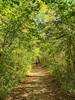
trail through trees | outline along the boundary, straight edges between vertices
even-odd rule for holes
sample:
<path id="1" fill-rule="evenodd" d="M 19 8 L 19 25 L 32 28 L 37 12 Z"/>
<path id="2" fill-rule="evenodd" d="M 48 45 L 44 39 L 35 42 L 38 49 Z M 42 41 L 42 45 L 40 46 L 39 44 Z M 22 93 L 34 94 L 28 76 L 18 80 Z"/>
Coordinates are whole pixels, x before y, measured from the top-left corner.
<path id="1" fill-rule="evenodd" d="M 47 68 L 43 67 L 39 65 L 34 67 L 33 66 L 32 73 L 31 71 L 30 75 L 27 76 L 25 82 L 21 83 L 20 83 L 15 87 L 12 89 L 11 96 L 7 97 L 6 100 L 75 100 L 75 98 L 69 96 L 63 93 L 60 87 L 60 85 L 54 78 L 50 77 L 48 73 Z"/>

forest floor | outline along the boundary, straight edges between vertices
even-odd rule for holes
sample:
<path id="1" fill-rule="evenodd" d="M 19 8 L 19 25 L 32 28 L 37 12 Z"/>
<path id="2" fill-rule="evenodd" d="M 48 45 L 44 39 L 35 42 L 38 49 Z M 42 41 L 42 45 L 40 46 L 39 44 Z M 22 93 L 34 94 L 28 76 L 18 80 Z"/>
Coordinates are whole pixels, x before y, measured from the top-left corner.
<path id="1" fill-rule="evenodd" d="M 30 75 L 27 76 L 25 82 L 20 83 L 15 87 L 12 89 L 11 96 L 7 97 L 6 100 L 75 100 L 75 98 L 73 98 L 69 96 L 63 92 L 62 91 L 59 84 L 54 78 L 50 77 L 46 68 L 41 66 L 35 66 L 37 67 L 33 67 L 32 72 L 31 71 Z"/>

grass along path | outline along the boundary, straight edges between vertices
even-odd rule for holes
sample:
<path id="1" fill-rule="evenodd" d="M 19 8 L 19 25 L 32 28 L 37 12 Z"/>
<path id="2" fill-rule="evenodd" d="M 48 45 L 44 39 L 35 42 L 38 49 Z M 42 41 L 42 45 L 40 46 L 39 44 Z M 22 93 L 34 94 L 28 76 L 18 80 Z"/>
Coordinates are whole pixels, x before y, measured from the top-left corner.
<path id="1" fill-rule="evenodd" d="M 7 97 L 6 100 L 75 100 L 75 98 L 70 97 L 62 92 L 60 86 L 56 80 L 49 76 L 48 72 L 46 68 L 39 66 L 35 66 L 37 67 L 33 67 L 33 69 L 29 76 L 27 76 L 25 82 L 21 83 L 20 83 L 15 87 L 14 88 L 11 93 L 11 96 Z"/>

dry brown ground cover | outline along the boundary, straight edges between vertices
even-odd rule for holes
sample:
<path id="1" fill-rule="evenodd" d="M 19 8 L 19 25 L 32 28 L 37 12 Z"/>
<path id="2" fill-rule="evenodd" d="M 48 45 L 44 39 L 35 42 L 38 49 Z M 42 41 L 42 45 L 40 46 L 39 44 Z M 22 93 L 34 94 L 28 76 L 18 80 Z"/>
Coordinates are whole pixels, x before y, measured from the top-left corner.
<path id="1" fill-rule="evenodd" d="M 75 98 L 69 96 L 63 92 L 62 91 L 60 87 L 60 85 L 54 78 L 50 77 L 46 68 L 39 65 L 35 67 L 33 67 L 32 73 L 31 71 L 30 75 L 27 76 L 25 82 L 20 83 L 15 87 L 13 88 L 10 96 L 5 99 L 6 100 L 75 100 Z"/>

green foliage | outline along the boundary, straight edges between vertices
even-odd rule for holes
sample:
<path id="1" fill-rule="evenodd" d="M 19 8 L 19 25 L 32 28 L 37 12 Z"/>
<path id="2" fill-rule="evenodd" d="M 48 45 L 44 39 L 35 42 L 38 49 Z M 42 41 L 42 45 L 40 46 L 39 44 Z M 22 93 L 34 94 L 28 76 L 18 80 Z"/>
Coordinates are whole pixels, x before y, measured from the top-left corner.
<path id="1" fill-rule="evenodd" d="M 74 14 L 75 2 L 69 2 L 61 0 L 60 1 L 58 0 L 53 0 L 53 3 L 52 1 L 50 2 L 46 2 L 47 4 L 50 3 L 50 5 L 48 5 L 49 9 L 54 10 L 53 16 L 55 16 L 55 19 L 51 21 L 46 22 L 46 24 L 44 21 L 43 26 L 41 23 L 41 26 L 39 28 L 41 32 L 41 36 L 44 32 L 44 37 L 42 37 L 41 47 L 42 55 L 41 61 L 42 61 L 41 63 L 49 67 L 50 68 L 48 68 L 51 74 L 57 78 L 62 85 L 62 88 L 66 89 L 65 90 L 70 92 L 71 93 L 75 93 L 75 83 L 74 85 L 75 81 L 74 77 L 75 75 L 75 44 L 74 46 L 75 40 L 75 27 L 74 29 L 75 25 Z"/>
<path id="2" fill-rule="evenodd" d="M 2 0 L 0 6 L 1 10 L 0 8 L 1 15 L 0 13 L 0 25 L 1 23 L 0 30 L 0 97 L 4 97 L 11 89 L 17 82 L 25 80 L 25 76 L 31 71 L 32 62 L 33 63 L 37 56 L 38 54 L 39 56 L 39 50 L 37 46 L 37 41 L 38 43 L 37 37 L 33 34 L 35 31 L 35 24 L 32 15 L 32 20 L 30 16 L 30 15 L 32 12 L 32 5 L 31 7 L 30 2 L 23 0 L 22 2 L 18 1 L 7 0 L 9 1 L 4 0 L 4 1 Z"/>
<path id="3" fill-rule="evenodd" d="M 75 92 L 75 78 L 74 80 L 75 74 L 75 3 L 74 1 L 66 0 L 27 0 L 1 0 L 0 3 L 0 97 L 3 97 L 9 93 L 12 87 L 13 86 L 19 82 L 24 80 L 27 74 L 29 74 L 32 68 L 32 64 L 36 62 L 39 57 L 39 59 L 41 64 L 48 67 L 50 74 L 51 74 L 57 78 L 62 85 L 63 86 L 61 87 L 70 92 Z"/>

